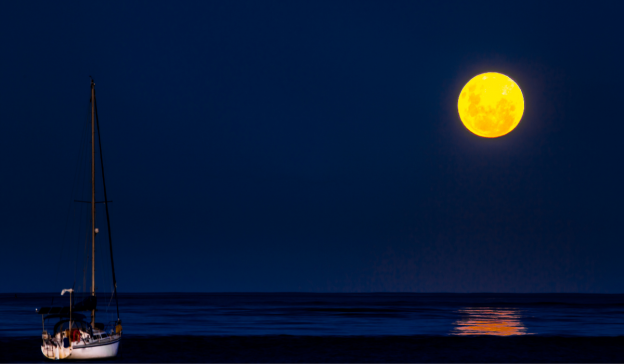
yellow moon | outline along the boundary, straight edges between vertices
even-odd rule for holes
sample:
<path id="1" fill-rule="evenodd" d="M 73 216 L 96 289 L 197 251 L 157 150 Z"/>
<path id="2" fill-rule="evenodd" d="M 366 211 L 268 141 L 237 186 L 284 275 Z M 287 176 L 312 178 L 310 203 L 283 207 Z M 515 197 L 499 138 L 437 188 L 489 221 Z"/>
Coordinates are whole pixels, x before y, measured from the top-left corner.
<path id="1" fill-rule="evenodd" d="M 458 110 L 462 122 L 470 131 L 479 136 L 489 138 L 495 138 L 508 134 L 518 125 L 522 117 L 524 109 L 524 101 L 522 93 L 518 85 L 509 77 L 499 73 L 491 72 L 477 75 L 468 82 L 461 91 L 458 103 Z"/>

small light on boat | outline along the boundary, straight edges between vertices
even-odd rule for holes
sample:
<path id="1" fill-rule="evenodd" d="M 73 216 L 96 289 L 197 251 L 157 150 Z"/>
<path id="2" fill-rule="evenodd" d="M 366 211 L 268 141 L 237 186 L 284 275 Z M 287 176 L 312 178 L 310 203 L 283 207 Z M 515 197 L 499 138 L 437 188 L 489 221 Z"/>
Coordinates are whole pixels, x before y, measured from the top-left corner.
<path id="1" fill-rule="evenodd" d="M 95 233 L 98 234 L 99 233 L 99 229 L 97 228 L 95 228 Z"/>

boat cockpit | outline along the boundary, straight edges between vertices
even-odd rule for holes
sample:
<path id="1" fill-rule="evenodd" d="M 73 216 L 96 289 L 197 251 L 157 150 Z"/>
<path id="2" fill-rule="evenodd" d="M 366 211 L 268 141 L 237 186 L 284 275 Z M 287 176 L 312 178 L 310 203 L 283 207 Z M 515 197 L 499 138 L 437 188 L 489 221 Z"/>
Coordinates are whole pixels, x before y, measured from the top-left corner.
<path id="1" fill-rule="evenodd" d="M 107 331 L 105 325 L 101 323 L 96 323 L 94 328 L 91 327 L 90 323 L 86 322 L 84 316 L 80 314 L 76 314 L 71 320 L 65 315 L 48 315 L 44 317 L 44 321 L 58 319 L 59 321 L 54 324 L 52 335 L 49 335 L 44 326 L 42 337 L 43 341 L 55 342 L 59 345 L 67 346 L 71 343 L 86 345 L 95 342 L 105 342 L 119 337 L 120 333 L 120 325 L 118 330 L 114 327 Z"/>

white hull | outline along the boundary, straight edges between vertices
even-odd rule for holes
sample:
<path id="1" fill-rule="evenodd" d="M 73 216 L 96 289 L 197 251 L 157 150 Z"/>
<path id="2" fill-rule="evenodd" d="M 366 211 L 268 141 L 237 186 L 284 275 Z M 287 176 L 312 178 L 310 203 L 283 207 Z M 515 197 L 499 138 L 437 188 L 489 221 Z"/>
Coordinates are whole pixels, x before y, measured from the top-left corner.
<path id="1" fill-rule="evenodd" d="M 121 338 L 119 337 L 107 341 L 107 339 L 86 344 L 77 344 L 67 348 L 47 346 L 43 346 L 41 347 L 43 355 L 50 359 L 82 360 L 95 359 L 102 359 L 115 357 L 118 355 Z"/>

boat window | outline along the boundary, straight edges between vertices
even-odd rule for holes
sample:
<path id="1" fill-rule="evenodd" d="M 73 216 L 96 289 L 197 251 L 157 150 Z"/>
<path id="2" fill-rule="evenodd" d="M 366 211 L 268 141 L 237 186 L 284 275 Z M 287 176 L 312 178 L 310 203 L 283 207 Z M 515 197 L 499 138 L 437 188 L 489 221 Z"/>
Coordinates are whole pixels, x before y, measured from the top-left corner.
<path id="1" fill-rule="evenodd" d="M 66 320 L 62 320 L 64 321 L 59 321 L 54 327 L 54 332 L 57 333 L 65 330 L 68 328 L 69 322 Z"/>
<path id="2" fill-rule="evenodd" d="M 80 321 L 73 321 L 72 324 L 72 328 L 75 329 L 79 329 L 83 331 L 86 331 L 86 326 L 84 322 Z"/>

